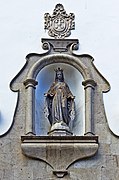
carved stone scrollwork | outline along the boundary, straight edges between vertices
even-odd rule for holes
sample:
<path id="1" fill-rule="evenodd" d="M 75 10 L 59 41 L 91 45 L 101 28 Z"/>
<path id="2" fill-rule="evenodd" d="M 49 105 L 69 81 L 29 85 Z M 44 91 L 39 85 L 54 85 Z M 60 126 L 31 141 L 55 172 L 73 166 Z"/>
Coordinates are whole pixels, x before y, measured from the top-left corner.
<path id="1" fill-rule="evenodd" d="M 48 32 L 49 36 L 53 37 L 57 39 L 61 39 L 62 37 L 62 39 L 66 37 L 70 36 L 71 32 L 71 30 L 75 29 L 75 24 L 74 20 L 75 16 L 73 13 L 71 13 L 68 15 L 64 9 L 63 5 L 61 4 L 57 4 L 53 12 L 52 17 L 49 13 L 45 13 L 44 18 L 45 19 L 44 28 L 49 30 Z"/>
<path id="2" fill-rule="evenodd" d="M 44 43 L 43 41 L 42 48 L 45 50 L 49 50 L 50 48 L 50 44 L 49 43 L 45 41 Z"/>
<path id="3" fill-rule="evenodd" d="M 69 40 L 65 39 L 50 39 L 42 38 L 42 44 L 43 42 L 42 47 L 44 50 L 51 50 L 55 52 L 61 52 L 59 53 L 68 52 L 71 54 L 73 54 L 73 50 L 78 50 L 79 46 L 79 42 L 78 39 L 67 39 Z"/>

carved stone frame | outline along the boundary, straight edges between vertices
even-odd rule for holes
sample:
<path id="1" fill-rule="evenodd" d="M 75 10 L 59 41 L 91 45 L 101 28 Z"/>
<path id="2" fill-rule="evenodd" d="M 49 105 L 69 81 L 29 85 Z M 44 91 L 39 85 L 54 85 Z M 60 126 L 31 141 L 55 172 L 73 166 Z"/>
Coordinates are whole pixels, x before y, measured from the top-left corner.
<path id="1" fill-rule="evenodd" d="M 14 117 L 19 119 L 19 116 L 25 124 L 25 131 L 21 138 L 21 146 L 23 154 L 31 158 L 42 160 L 52 167 L 54 174 L 58 177 L 63 177 L 69 173 L 68 169 L 71 164 L 79 160 L 87 158 L 95 155 L 98 149 L 98 137 L 99 136 L 95 135 L 94 128 L 95 123 L 94 117 L 95 113 L 94 108 L 96 101 L 95 91 L 97 90 L 97 86 L 100 90 L 100 93 L 107 92 L 110 88 L 109 84 L 99 72 L 96 68 L 93 63 L 93 58 L 89 55 L 84 54 L 82 55 L 77 55 L 72 52 L 78 49 L 78 40 L 76 39 L 71 40 L 71 39 L 58 40 L 50 39 L 42 39 L 43 45 L 43 49 L 48 50 L 46 53 L 40 54 L 30 54 L 26 56 L 27 61 L 24 67 L 19 73 L 12 81 L 10 85 L 12 90 L 20 93 L 16 109 L 16 114 L 18 114 Z M 35 89 L 38 84 L 36 80 L 37 75 L 45 66 L 55 63 L 64 63 L 72 66 L 78 70 L 82 75 L 85 80 L 81 83 L 84 87 L 85 93 L 85 132 L 84 136 L 36 136 L 35 133 Z M 19 102 L 21 103 L 20 110 L 18 110 L 19 106 Z M 54 152 L 56 157 L 54 158 Z"/>
<path id="2" fill-rule="evenodd" d="M 96 82 L 91 78 L 91 74 L 85 65 L 81 63 L 78 58 L 67 54 L 54 54 L 52 55 L 42 57 L 42 58 L 38 61 L 29 69 L 26 80 L 25 79 L 24 83 L 26 90 L 26 95 L 27 99 L 26 104 L 27 102 L 26 109 L 26 133 L 24 134 L 35 134 L 34 129 L 35 119 L 34 106 L 35 108 L 33 101 L 34 103 L 35 95 L 35 86 L 38 84 L 36 80 L 35 80 L 37 75 L 40 71 L 43 68 L 50 64 L 57 63 L 65 63 L 70 65 L 76 68 L 82 75 L 84 79 L 85 80 L 81 83 L 84 85 L 85 93 L 85 134 L 91 133 L 89 134 L 94 134 L 93 129 L 93 118 L 94 120 L 93 113 L 93 101 L 94 91 L 96 84 Z M 54 61 L 58 60 L 57 61 L 57 62 Z"/>

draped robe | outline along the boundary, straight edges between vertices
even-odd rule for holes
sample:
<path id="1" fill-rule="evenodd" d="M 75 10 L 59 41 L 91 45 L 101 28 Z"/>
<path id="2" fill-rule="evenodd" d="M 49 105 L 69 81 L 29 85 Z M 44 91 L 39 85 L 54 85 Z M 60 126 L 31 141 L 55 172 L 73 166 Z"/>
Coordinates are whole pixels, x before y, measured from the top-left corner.
<path id="1" fill-rule="evenodd" d="M 50 88 L 46 94 L 45 93 L 46 98 L 46 102 L 45 109 L 46 107 L 47 116 L 49 120 L 51 125 L 55 124 L 57 122 L 63 122 L 68 125 L 71 119 L 72 120 L 73 120 L 75 115 L 74 104 L 74 97 L 71 92 L 68 86 L 64 81 L 62 82 L 61 82 L 55 81 L 57 82 L 53 82 L 52 86 Z"/>

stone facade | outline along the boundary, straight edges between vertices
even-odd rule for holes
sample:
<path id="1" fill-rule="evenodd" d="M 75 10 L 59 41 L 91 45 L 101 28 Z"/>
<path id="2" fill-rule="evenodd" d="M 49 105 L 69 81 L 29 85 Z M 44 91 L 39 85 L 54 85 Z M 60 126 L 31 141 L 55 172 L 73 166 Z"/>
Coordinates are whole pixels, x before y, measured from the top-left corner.
<path id="1" fill-rule="evenodd" d="M 78 55 L 74 54 L 73 50 L 78 50 L 78 39 L 60 39 L 60 34 L 57 35 L 58 39 L 42 39 L 44 49 L 48 51 L 44 53 L 40 54 L 33 53 L 26 56 L 26 64 L 11 82 L 10 85 L 11 90 L 18 93 L 18 98 L 13 119 L 13 123 L 9 131 L 0 138 L 0 179 L 3 180 L 44 180 L 53 180 L 57 179 L 72 180 L 119 180 L 119 152 L 118 137 L 113 134 L 109 128 L 107 121 L 103 100 L 103 93 L 110 91 L 110 86 L 108 82 L 95 67 L 93 62 L 94 60 L 92 56 L 86 54 Z M 37 86 L 42 87 L 43 81 L 41 85 L 37 80 L 37 76 L 41 70 L 48 66 L 51 68 L 51 64 L 59 65 L 59 62 L 62 67 L 64 63 L 67 67 L 69 65 L 80 73 L 82 76 L 83 81 L 81 86 L 84 87 L 85 111 L 85 116 L 82 121 L 85 125 L 84 131 L 81 135 L 77 134 L 71 135 L 67 134 L 60 136 L 49 136 L 45 127 L 46 121 L 44 117 L 43 118 L 45 135 L 39 134 L 36 133 L 36 128 L 38 129 L 36 121 L 37 108 L 36 99 L 36 90 Z M 63 9 L 60 3 L 57 7 Z M 63 33 L 67 36 L 70 34 L 70 30 L 67 34 Z M 54 33 L 50 33 L 51 36 L 54 36 Z M 39 116 L 39 121 L 43 120 Z M 42 107 L 45 105 L 41 102 Z M 62 32 L 66 32 L 64 28 Z M 74 29 L 72 27 L 68 30 Z"/>
<path id="2" fill-rule="evenodd" d="M 28 179 L 35 180 L 41 180 L 45 179 L 48 180 L 52 179 L 53 180 L 57 179 L 55 175 L 52 172 L 52 168 L 44 162 L 32 159 L 29 158 L 23 155 L 21 149 L 21 136 L 23 133 L 23 122 L 18 119 L 18 120 L 14 122 L 14 126 L 13 127 L 9 133 L 3 137 L 1 137 L 0 144 L 1 148 L 0 159 L 0 179 L 3 180 L 30 180 Z M 72 164 L 69 168 L 70 174 L 69 174 L 62 179 L 83 180 L 103 180 L 101 179 L 108 180 L 118 180 L 119 178 L 119 151 L 118 138 L 110 132 L 110 131 L 107 124 L 105 119 L 100 114 L 98 119 L 97 117 L 97 121 L 99 120 L 96 125 L 97 132 L 99 136 L 99 149 L 97 153 L 94 157 L 83 160 Z M 101 111 L 97 113 L 101 114 Z"/>
<path id="3" fill-rule="evenodd" d="M 27 138 L 31 140 L 35 138 L 34 144 L 38 140 L 34 137 L 40 138 L 39 137 L 29 134 L 26 137 L 26 128 L 29 122 L 25 125 L 27 109 L 26 104 L 26 84 L 23 82 L 26 82 L 26 77 L 28 77 L 29 70 L 33 65 L 33 64 L 38 62 L 43 55 L 39 55 L 33 54 L 27 56 L 27 63 L 17 76 L 13 80 L 11 83 L 12 90 L 17 91 L 19 88 L 18 100 L 14 116 L 14 120 L 11 128 L 0 140 L 1 151 L 0 156 L 1 161 L 0 164 L 0 178 L 6 180 L 29 180 L 27 179 L 36 180 L 44 179 L 49 180 L 61 179 L 84 180 L 119 180 L 119 151 L 118 138 L 111 132 L 107 123 L 104 106 L 102 93 L 108 91 L 110 88 L 108 83 L 103 77 L 97 70 L 94 66 L 90 56 L 86 55 L 75 56 L 70 54 L 70 55 L 64 52 L 54 52 L 53 56 L 45 54 L 46 59 L 53 59 L 53 57 L 65 60 L 66 58 L 70 61 L 69 55 L 72 60 L 78 57 L 81 62 L 82 63 L 91 70 L 92 78 L 96 83 L 96 87 L 93 93 L 93 120 L 94 118 L 93 127 L 93 133 L 96 135 L 83 135 L 84 139 L 87 137 L 87 140 L 83 140 L 82 136 L 77 136 L 79 143 L 83 143 L 84 149 L 81 149 L 81 144 L 80 144 L 79 148 L 76 142 L 75 147 L 79 149 L 76 151 L 72 150 L 74 140 L 70 142 L 70 151 L 68 150 L 68 146 L 64 146 L 66 152 L 69 156 L 65 156 L 64 161 L 56 158 L 62 158 L 61 154 L 57 156 L 58 151 L 55 149 L 59 148 L 58 144 L 52 144 L 48 148 L 52 149 L 54 146 L 55 150 L 45 151 L 46 157 L 50 155 L 50 161 L 54 161 L 54 164 L 59 162 L 59 167 L 61 167 L 59 171 L 43 160 L 43 158 L 38 156 L 38 152 L 42 150 L 37 148 L 33 149 L 33 153 L 35 153 L 35 157 L 33 156 L 30 157 L 26 152 L 24 153 L 22 146 L 24 146 L 23 142 L 24 136 L 25 139 L 27 150 L 32 151 L 32 149 L 29 149 Z M 98 146 L 98 151 L 91 156 L 86 155 L 93 150 L 90 147 L 91 142 L 90 139 L 97 136 L 98 138 L 98 143 L 96 139 Z M 61 168 L 68 162 L 70 157 L 73 157 L 79 152 L 80 155 L 75 159 L 70 163 L 66 166 L 65 170 Z M 85 152 L 84 158 L 80 158 L 81 153 Z M 38 147 L 38 142 L 33 146 L 41 148 L 41 143 Z M 88 152 L 84 150 L 87 146 Z M 32 84 L 36 81 L 30 81 Z M 54 51 L 52 48 L 50 52 Z M 48 143 L 45 141 L 46 145 Z M 65 142 L 66 144 L 66 137 Z M 44 154 L 44 148 L 43 151 Z M 56 167 L 58 166 L 54 165 Z"/>

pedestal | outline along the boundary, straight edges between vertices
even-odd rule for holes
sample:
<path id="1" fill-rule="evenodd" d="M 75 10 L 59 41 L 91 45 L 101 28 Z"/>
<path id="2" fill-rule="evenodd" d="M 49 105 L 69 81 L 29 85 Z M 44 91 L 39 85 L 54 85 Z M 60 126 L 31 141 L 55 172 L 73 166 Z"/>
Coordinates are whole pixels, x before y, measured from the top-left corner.
<path id="1" fill-rule="evenodd" d="M 73 134 L 70 129 L 67 125 L 67 124 L 61 121 L 62 122 L 58 122 L 53 125 L 52 126 L 49 132 L 48 133 L 49 136 L 72 136 Z"/>

